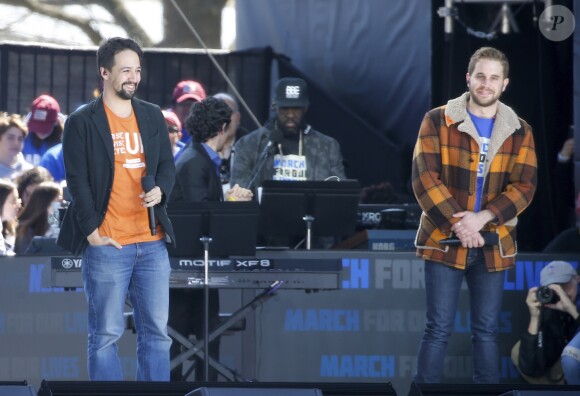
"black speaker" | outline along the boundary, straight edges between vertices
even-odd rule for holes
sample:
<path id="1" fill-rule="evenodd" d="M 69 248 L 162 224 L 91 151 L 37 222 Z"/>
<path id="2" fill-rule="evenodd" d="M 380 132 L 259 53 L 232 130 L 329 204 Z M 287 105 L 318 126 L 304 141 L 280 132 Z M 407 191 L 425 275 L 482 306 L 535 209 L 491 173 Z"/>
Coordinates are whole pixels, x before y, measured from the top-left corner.
<path id="1" fill-rule="evenodd" d="M 274 395 L 279 396 L 288 394 L 279 391 L 307 390 L 307 393 L 295 394 L 302 396 L 382 396 L 397 395 L 390 382 L 386 383 L 327 383 L 249 382 L 245 383 L 215 382 L 206 383 L 184 382 L 154 382 L 124 381 L 120 382 L 110 381 L 51 381 L 43 380 L 37 396 L 171 396 L 181 396 L 193 394 L 193 390 L 204 388 L 210 391 L 215 388 L 230 392 L 221 394 L 248 395 L 256 395 L 256 392 L 249 393 L 247 390 L 258 388 L 269 393 L 259 393 L 259 395 Z M 316 389 L 320 393 L 313 393 Z M 207 395 L 214 395 L 212 392 Z"/>
<path id="2" fill-rule="evenodd" d="M 502 396 L 506 395 L 535 396 L 553 395 L 558 396 L 562 394 L 568 396 L 569 394 L 580 395 L 580 386 L 564 385 L 543 385 L 521 384 L 428 384 L 412 382 L 408 396 L 413 396 Z M 523 392 L 521 393 L 512 393 L 514 392 Z"/>
<path id="3" fill-rule="evenodd" d="M 36 392 L 34 388 L 28 385 L 26 381 L 0 381 L 0 396 L 36 396 Z"/>
<path id="4" fill-rule="evenodd" d="M 276 396 L 289 395 L 299 395 L 312 396 L 316 395 L 333 396 L 388 396 L 392 395 L 397 396 L 397 394 L 390 382 L 384 383 L 336 383 L 314 382 L 299 383 L 297 382 L 256 382 L 240 383 L 220 382 L 222 383 L 205 384 L 190 388 L 195 390 L 185 396 L 198 396 L 205 395 L 212 396 L 216 395 L 220 396 L 227 395 L 257 395 L 261 396 L 270 395 Z M 224 393 L 213 393 L 215 387 Z M 197 388 L 201 388 L 210 393 L 193 393 L 203 391 Z M 283 393 L 299 391 L 302 393 Z"/>
<path id="5" fill-rule="evenodd" d="M 38 396 L 121 396 L 183 396 L 196 387 L 192 383 L 182 382 L 151 382 L 129 381 L 52 381 L 43 380 L 38 392 Z"/>
<path id="6" fill-rule="evenodd" d="M 580 394 L 578 390 L 565 390 L 565 386 L 560 390 L 539 390 L 535 391 L 533 390 L 513 390 L 509 392 L 503 394 L 500 396 L 576 396 Z"/>
<path id="7" fill-rule="evenodd" d="M 213 388 L 201 387 L 187 394 L 186 396 L 322 396 L 322 392 L 318 389 L 312 389 L 270 388 Z"/>

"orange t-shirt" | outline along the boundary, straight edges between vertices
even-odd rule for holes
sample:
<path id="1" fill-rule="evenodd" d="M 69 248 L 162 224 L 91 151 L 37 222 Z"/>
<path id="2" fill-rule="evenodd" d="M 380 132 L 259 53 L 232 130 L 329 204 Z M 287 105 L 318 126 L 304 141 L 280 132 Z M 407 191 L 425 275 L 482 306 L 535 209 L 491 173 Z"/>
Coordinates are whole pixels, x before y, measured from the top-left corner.
<path id="1" fill-rule="evenodd" d="M 164 235 L 161 231 L 152 237 L 149 227 L 147 209 L 141 205 L 142 199 L 138 197 L 142 192 L 141 178 L 146 174 L 144 150 L 134 111 L 129 117 L 123 118 L 116 116 L 105 104 L 105 109 L 109 124 L 114 148 L 114 178 L 107 210 L 103 223 L 99 226 L 99 233 L 115 240 L 122 245 L 140 242 L 154 241 L 162 239 Z"/>

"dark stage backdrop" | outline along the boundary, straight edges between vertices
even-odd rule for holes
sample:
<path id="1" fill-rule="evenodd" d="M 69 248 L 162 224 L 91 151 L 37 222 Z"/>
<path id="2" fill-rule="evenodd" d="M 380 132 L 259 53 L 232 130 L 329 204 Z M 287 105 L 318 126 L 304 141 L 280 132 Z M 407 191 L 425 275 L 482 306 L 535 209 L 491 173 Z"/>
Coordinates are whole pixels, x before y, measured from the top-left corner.
<path id="1" fill-rule="evenodd" d="M 520 219 L 519 244 L 523 250 L 541 250 L 563 227 L 554 214 L 562 210 L 562 203 L 555 198 L 555 192 L 571 180 L 557 180 L 554 170 L 557 153 L 568 136 L 568 126 L 573 123 L 572 37 L 560 42 L 549 41 L 542 36 L 533 21 L 543 9 L 544 2 L 522 2 L 509 5 L 519 30 L 488 40 L 468 35 L 465 28 L 455 21 L 453 35 L 444 35 L 443 20 L 436 12 L 445 4 L 443 0 L 428 2 L 417 0 L 401 2 L 374 0 L 313 0 L 295 1 L 273 0 L 238 0 L 237 4 L 238 48 L 269 45 L 277 52 L 287 55 L 297 71 L 282 65 L 279 72 L 284 75 L 304 73 L 310 83 L 325 93 L 314 100 L 309 115 L 312 123 L 341 142 L 349 170 L 356 175 L 363 174 L 365 183 L 387 180 L 404 192 L 410 173 L 412 149 L 422 117 L 429 108 L 441 105 L 465 91 L 465 75 L 469 57 L 478 47 L 492 45 L 506 52 L 511 62 L 511 83 L 502 99 L 534 127 L 539 160 L 539 190 L 532 205 Z M 501 8 L 501 3 L 454 2 L 459 18 L 474 30 L 488 33 Z M 580 150 L 576 138 L 576 179 L 580 178 L 578 161 Z M 553 1 L 573 9 L 573 0 Z M 345 114 L 354 112 L 360 121 L 352 118 L 345 122 Z M 576 97 L 579 91 L 580 78 L 575 78 Z M 578 27 L 574 35 L 578 41 Z"/>
<path id="2" fill-rule="evenodd" d="M 573 63 L 572 52 L 573 36 L 561 42 L 550 41 L 542 35 L 534 21 L 544 9 L 543 2 L 533 2 L 510 5 L 519 32 L 512 31 L 508 34 L 498 33 L 495 39 L 489 40 L 469 34 L 461 24 L 454 22 L 452 35 L 444 33 L 444 20 L 436 15 L 437 9 L 445 4 L 443 0 L 434 1 L 432 12 L 433 19 L 432 32 L 433 56 L 432 73 L 432 102 L 436 105 L 445 104 L 449 98 L 456 97 L 466 91 L 465 76 L 470 57 L 477 48 L 484 46 L 494 46 L 507 54 L 510 64 L 510 82 L 501 100 L 513 109 L 533 127 L 538 159 L 538 190 L 530 207 L 520 216 L 518 228 L 518 245 L 521 250 L 540 250 L 564 228 L 556 222 L 556 213 L 563 210 L 563 202 L 557 200 L 555 191 L 574 182 L 573 178 L 564 181 L 554 171 L 558 152 L 569 135 L 569 127 L 573 122 Z M 470 29 L 488 33 L 501 8 L 501 4 L 472 4 L 467 3 L 456 3 L 457 15 Z M 572 9 L 572 1 L 554 1 L 553 4 L 562 4 Z"/>
<path id="3" fill-rule="evenodd" d="M 574 133 L 575 148 L 574 153 L 574 162 L 575 192 L 574 197 L 578 197 L 577 205 L 580 212 L 580 27 L 576 26 L 574 33 L 573 55 L 574 57 L 573 63 L 574 67 L 573 75 L 574 87 L 574 96 L 573 100 L 574 106 L 574 117 L 573 121 L 575 126 Z M 580 9 L 580 0 L 574 0 L 575 17 Z M 577 218 L 578 222 L 580 222 L 580 213 Z"/>
<path id="4" fill-rule="evenodd" d="M 284 252 L 284 257 L 302 259 L 310 257 L 335 258 L 342 262 L 341 290 L 325 291 L 279 290 L 248 316 L 245 331 L 222 337 L 220 361 L 245 377 L 263 382 L 316 382 L 381 383 L 392 381 L 399 394 L 406 394 L 415 368 L 417 347 L 422 333 L 425 317 L 423 262 L 412 253 L 354 251 Z M 50 257 L 26 257 L 0 258 L 0 343 L 2 350 L 0 357 L 0 380 L 26 380 L 37 388 L 43 378 L 52 381 L 70 380 L 87 380 L 86 361 L 87 326 L 85 297 L 82 290 L 65 291 L 61 288 L 50 288 Z M 519 383 L 520 379 L 509 358 L 511 348 L 527 327 L 528 317 L 525 300 L 528 288 L 539 284 L 539 272 L 548 261 L 566 258 L 578 267 L 577 256 L 520 254 L 514 269 L 505 272 L 504 295 L 500 324 L 501 378 L 503 383 Z M 451 383 L 471 383 L 471 366 L 470 316 L 468 293 L 464 285 L 461 295 L 452 337 L 443 369 L 443 381 Z M 126 380 L 132 380 L 136 369 L 135 352 L 135 334 L 126 330 L 119 349 Z M 260 290 L 229 290 L 220 290 L 220 304 L 222 312 L 231 312 L 250 300 Z M 276 259 L 277 252 L 261 252 L 259 257 Z"/>
<path id="5" fill-rule="evenodd" d="M 429 106 L 431 51 L 430 39 L 431 3 L 423 0 L 392 1 L 376 0 L 309 0 L 297 1 L 275 0 L 236 0 L 238 49 L 267 46 L 290 58 L 292 68 L 286 63 L 280 65 L 280 76 L 304 74 L 309 83 L 316 91 L 306 118 L 314 127 L 340 141 L 347 168 L 347 176 L 360 178 L 364 185 L 388 181 L 401 191 L 406 191 L 410 170 L 412 148 L 422 119 Z"/>

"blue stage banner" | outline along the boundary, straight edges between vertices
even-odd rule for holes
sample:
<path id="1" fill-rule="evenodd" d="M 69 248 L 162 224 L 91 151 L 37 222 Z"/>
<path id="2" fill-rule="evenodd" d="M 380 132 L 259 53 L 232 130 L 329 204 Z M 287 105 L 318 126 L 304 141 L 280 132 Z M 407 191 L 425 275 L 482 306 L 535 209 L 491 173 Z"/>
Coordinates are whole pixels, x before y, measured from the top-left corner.
<path id="1" fill-rule="evenodd" d="M 246 378 L 267 382 L 383 382 L 389 379 L 399 391 L 407 390 L 415 369 L 417 348 L 424 326 L 425 308 L 423 262 L 411 253 L 356 251 L 298 251 L 294 252 L 259 252 L 257 259 L 288 260 L 286 271 L 291 271 L 292 259 L 303 264 L 305 260 L 340 260 L 340 290 L 313 290 L 279 289 L 246 317 L 245 329 L 222 337 L 221 362 Z M 37 388 L 42 380 L 87 380 L 86 359 L 87 324 L 85 296 L 81 288 L 51 288 L 51 257 L 8 257 L 0 259 L 0 381 L 25 380 Z M 521 382 L 509 358 L 511 348 L 527 326 L 528 320 L 525 298 L 528 288 L 539 284 L 539 272 L 547 262 L 562 258 L 578 266 L 578 257 L 569 255 L 519 254 L 515 268 L 505 272 L 504 297 L 500 326 L 501 370 L 502 383 Z M 454 329 L 443 370 L 443 381 L 451 383 L 471 383 L 471 366 L 470 318 L 468 293 L 465 286 L 461 293 Z M 232 312 L 254 298 L 262 290 L 256 289 L 234 290 L 220 290 L 221 312 Z M 133 380 L 135 371 L 135 335 L 127 330 L 118 346 L 127 380 Z"/>

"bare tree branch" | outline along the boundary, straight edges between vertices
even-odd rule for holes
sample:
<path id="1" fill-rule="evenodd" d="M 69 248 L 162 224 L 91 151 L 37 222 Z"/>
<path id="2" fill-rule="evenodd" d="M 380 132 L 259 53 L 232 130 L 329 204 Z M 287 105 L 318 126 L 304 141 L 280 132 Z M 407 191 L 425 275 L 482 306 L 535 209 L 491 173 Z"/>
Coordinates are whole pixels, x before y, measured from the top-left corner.
<path id="1" fill-rule="evenodd" d="M 99 5 L 107 10 L 113 16 L 120 26 L 124 27 L 130 37 L 139 41 L 141 46 L 148 47 L 155 46 L 149 36 L 133 16 L 124 6 L 122 0 L 93 0 L 92 2 Z"/>
<path id="2" fill-rule="evenodd" d="M 10 5 L 19 6 L 27 8 L 31 11 L 49 17 L 64 21 L 81 29 L 95 45 L 98 45 L 104 37 L 98 30 L 91 25 L 91 19 L 81 18 L 62 11 L 62 6 L 55 2 L 50 4 L 36 0 L 0 0 L 0 3 Z M 153 46 L 153 42 L 145 30 L 143 30 L 132 14 L 127 11 L 121 0 L 90 0 L 88 1 L 78 1 L 66 2 L 63 4 L 80 4 L 82 5 L 93 4 L 101 6 L 109 12 L 119 26 L 123 27 L 127 31 L 128 35 L 138 40 L 142 46 L 149 47 Z"/>
<path id="3" fill-rule="evenodd" d="M 63 11 L 64 5 L 96 5 L 101 7 L 109 13 L 117 25 L 125 30 L 128 36 L 138 40 L 142 46 L 147 47 L 159 46 L 195 48 L 201 46 L 188 30 L 180 15 L 169 1 L 163 1 L 163 16 L 164 38 L 156 46 L 147 32 L 138 22 L 134 15 L 126 7 L 123 0 L 0 0 L 0 4 L 23 7 L 37 14 L 66 22 L 81 29 L 87 36 L 93 44 L 98 45 L 104 37 L 98 29 L 100 21 L 79 17 Z M 210 48 L 221 48 L 221 12 L 227 0 L 176 0 L 187 16 L 188 20 L 193 24 L 205 43 Z"/>
<path id="4" fill-rule="evenodd" d="M 63 12 L 60 7 L 44 4 L 36 0 L 2 0 L 1 3 L 9 5 L 24 7 L 28 8 L 30 11 L 53 18 L 61 20 L 79 28 L 85 33 L 94 44 L 98 44 L 103 38 L 97 30 L 90 25 L 90 20 L 73 16 Z"/>

